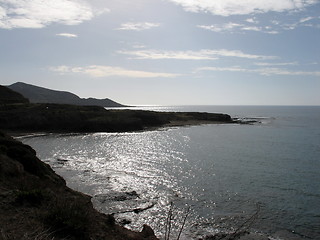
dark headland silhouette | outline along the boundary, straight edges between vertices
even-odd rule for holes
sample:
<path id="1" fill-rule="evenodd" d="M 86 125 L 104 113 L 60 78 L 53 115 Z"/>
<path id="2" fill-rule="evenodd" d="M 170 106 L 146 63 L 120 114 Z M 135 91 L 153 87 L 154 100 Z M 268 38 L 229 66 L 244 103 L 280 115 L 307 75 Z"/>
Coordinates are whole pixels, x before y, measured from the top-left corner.
<path id="1" fill-rule="evenodd" d="M 78 104 L 71 104 L 71 99 L 80 99 L 77 96 L 67 92 L 61 92 L 41 88 L 22 83 L 18 83 L 10 86 L 21 87 L 19 92 L 25 92 L 23 97 L 18 93 L 4 87 L 2 87 L 5 96 L 0 104 L 0 129 L 8 132 L 107 132 L 116 132 L 135 131 L 166 126 L 191 125 L 209 123 L 232 123 L 234 122 L 229 115 L 225 114 L 189 112 L 160 112 L 122 109 L 108 110 L 101 106 L 83 106 L 81 101 L 74 101 Z M 30 103 L 25 98 L 29 96 L 36 96 L 43 101 L 50 101 L 50 103 L 34 103 L 34 98 L 29 99 Z M 60 99 L 60 103 L 56 102 Z M 54 104 L 54 99 L 57 99 Z"/>
<path id="2" fill-rule="evenodd" d="M 67 104 L 87 106 L 92 106 L 92 105 L 96 106 L 109 107 L 125 107 L 121 104 L 107 98 L 103 99 L 89 98 L 82 98 L 72 93 L 65 91 L 59 91 L 45 88 L 28 84 L 22 82 L 18 82 L 8 86 L 12 90 L 19 93 L 25 97 L 25 98 L 29 99 L 31 103 L 48 103 Z"/>

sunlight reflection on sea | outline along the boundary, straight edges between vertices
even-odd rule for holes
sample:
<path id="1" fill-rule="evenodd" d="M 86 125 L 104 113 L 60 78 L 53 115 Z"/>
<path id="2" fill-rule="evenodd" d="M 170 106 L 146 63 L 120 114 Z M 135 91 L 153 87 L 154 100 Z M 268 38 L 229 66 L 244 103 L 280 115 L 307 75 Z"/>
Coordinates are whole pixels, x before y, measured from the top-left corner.
<path id="1" fill-rule="evenodd" d="M 69 185 L 77 190 L 82 191 L 94 196 L 93 201 L 97 208 L 106 213 L 115 213 L 119 222 L 125 222 L 128 228 L 139 230 L 144 223 L 151 225 L 159 236 L 164 233 L 164 226 L 171 201 L 174 202 L 176 217 L 181 218 L 174 223 L 180 225 L 188 205 L 192 209 L 186 225 L 185 237 L 189 238 L 219 231 L 229 231 L 238 227 L 255 212 L 257 203 L 261 208 L 260 216 L 253 225 L 251 229 L 271 233 L 284 229 L 317 239 L 320 230 L 316 223 L 320 213 L 320 200 L 319 177 L 320 163 L 318 157 L 320 153 L 319 142 L 319 114 L 312 109 L 303 109 L 309 113 L 304 115 L 300 110 L 290 108 L 260 109 L 245 107 L 236 110 L 232 116 L 268 117 L 272 120 L 255 125 L 209 125 L 164 129 L 153 131 L 126 133 L 105 133 L 60 135 L 56 134 L 24 139 L 24 142 L 35 148 L 40 158 L 50 164 L 59 173 L 66 178 Z M 131 209 L 147 209 L 137 214 Z M 204 110 L 205 106 L 198 109 Z"/>

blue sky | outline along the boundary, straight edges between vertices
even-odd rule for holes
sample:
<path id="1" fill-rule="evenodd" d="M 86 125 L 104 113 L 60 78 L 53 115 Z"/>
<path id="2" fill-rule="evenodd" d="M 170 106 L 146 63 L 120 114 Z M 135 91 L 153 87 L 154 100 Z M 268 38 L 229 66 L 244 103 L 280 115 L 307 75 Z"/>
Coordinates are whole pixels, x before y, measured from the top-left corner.
<path id="1" fill-rule="evenodd" d="M 70 91 L 82 97 L 110 98 L 123 104 L 140 105 L 320 105 L 320 0 L 133 0 L 0 0 L 0 84 L 7 85 L 20 81 L 53 89 Z"/>

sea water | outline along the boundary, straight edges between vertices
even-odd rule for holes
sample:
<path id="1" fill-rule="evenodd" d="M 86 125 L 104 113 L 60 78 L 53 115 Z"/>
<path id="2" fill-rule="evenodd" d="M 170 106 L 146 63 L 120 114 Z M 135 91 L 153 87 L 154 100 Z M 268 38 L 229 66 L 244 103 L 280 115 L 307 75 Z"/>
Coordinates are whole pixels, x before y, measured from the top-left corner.
<path id="1" fill-rule="evenodd" d="M 195 106 L 157 107 L 140 107 L 139 109 L 159 111 L 193 111 L 226 113 L 235 118 L 254 119 L 259 122 L 251 125 L 229 124 L 214 124 L 183 127 L 166 128 L 155 130 L 123 133 L 53 134 L 22 139 L 24 143 L 31 145 L 37 152 L 39 158 L 48 163 L 67 180 L 69 186 L 93 196 L 93 203 L 98 210 L 107 213 L 114 213 L 117 220 L 131 229 L 140 230 L 143 224 L 151 225 L 159 237 L 169 232 L 167 222 L 169 209 L 172 209 L 171 235 L 177 235 L 188 212 L 183 231 L 183 239 L 196 239 L 206 235 L 221 232 L 232 232 L 242 227 L 250 231 L 264 232 L 269 235 L 282 231 L 307 239 L 320 239 L 320 107 L 266 106 Z M 293 235 L 288 235 L 289 240 Z"/>

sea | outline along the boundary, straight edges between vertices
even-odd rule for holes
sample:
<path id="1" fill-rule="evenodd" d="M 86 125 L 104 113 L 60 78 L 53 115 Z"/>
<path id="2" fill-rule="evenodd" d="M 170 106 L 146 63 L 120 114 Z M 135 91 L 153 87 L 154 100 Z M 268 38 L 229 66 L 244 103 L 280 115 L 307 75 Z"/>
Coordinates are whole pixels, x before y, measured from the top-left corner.
<path id="1" fill-rule="evenodd" d="M 131 108 L 153 111 L 225 113 L 236 119 L 250 122 L 254 120 L 253 124 L 212 124 L 163 128 L 145 131 L 117 133 L 55 134 L 33 134 L 21 137 L 22 141 L 35 149 L 39 158 L 50 165 L 56 172 L 64 177 L 71 188 L 91 195 L 95 208 L 102 212 L 114 215 L 118 223 L 130 229 L 141 231 L 143 224 L 151 226 L 159 238 L 165 239 L 170 233 L 170 239 L 198 239 L 221 233 L 233 233 L 244 231 L 264 234 L 271 239 L 320 239 L 320 106 L 143 106 Z"/>

